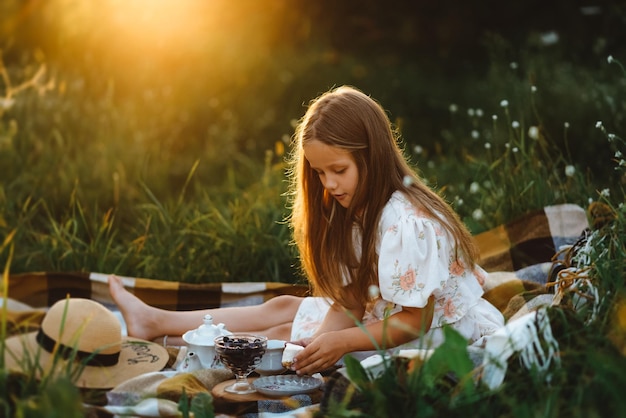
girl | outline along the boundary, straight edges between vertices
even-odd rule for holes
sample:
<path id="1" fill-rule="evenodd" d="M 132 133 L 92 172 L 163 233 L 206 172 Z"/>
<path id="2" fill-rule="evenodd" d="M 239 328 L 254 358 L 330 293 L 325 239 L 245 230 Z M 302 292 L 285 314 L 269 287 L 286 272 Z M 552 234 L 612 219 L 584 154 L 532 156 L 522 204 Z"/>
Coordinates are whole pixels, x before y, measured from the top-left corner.
<path id="1" fill-rule="evenodd" d="M 111 292 L 127 323 L 129 335 L 149 339 L 158 335 L 179 334 L 197 327 L 206 313 L 211 313 L 216 322 L 223 322 L 231 332 L 248 331 L 291 341 L 306 347 L 297 355 L 293 368 L 299 374 L 310 374 L 327 369 L 337 363 L 345 354 L 382 348 L 433 348 L 443 341 L 442 327 L 452 326 L 472 343 L 503 326 L 503 317 L 497 309 L 482 298 L 482 284 L 487 273 L 476 265 L 477 251 L 470 234 L 449 206 L 420 180 L 405 160 L 385 111 L 379 104 L 357 89 L 343 86 L 325 93 L 312 102 L 297 128 L 289 173 L 293 208 L 290 220 L 304 271 L 319 298 L 276 297 L 259 306 L 186 312 L 163 311 L 148 306 L 126 291 L 116 278 L 110 280 Z"/>

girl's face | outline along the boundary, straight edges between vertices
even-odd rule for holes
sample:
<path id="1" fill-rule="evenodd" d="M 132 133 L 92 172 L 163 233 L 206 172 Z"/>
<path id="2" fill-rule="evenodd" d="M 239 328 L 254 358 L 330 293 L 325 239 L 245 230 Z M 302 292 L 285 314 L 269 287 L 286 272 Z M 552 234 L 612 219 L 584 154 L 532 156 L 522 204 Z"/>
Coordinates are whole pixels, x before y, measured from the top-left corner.
<path id="1" fill-rule="evenodd" d="M 317 140 L 312 140 L 303 146 L 305 156 L 311 167 L 318 175 L 323 186 L 344 208 L 348 208 L 350 205 L 357 187 L 359 176 L 357 165 L 351 153 L 344 149 L 329 145 Z"/>

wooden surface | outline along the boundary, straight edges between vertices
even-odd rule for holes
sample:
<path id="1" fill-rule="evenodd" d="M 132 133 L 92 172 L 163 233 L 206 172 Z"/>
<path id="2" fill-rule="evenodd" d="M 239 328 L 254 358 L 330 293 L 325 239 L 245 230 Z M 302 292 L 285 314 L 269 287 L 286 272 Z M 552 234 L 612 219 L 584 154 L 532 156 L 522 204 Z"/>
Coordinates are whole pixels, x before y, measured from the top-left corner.
<path id="1" fill-rule="evenodd" d="M 225 388 L 231 385 L 237 381 L 235 379 L 231 379 L 220 383 L 215 386 L 212 390 L 212 394 L 215 399 L 231 402 L 247 402 L 263 400 L 268 399 L 274 399 L 274 398 L 266 396 L 260 393 L 256 392 L 248 394 L 238 394 L 225 391 Z M 252 382 L 258 378 L 256 377 L 249 377 L 248 381 L 252 386 Z"/>
<path id="2" fill-rule="evenodd" d="M 287 399 L 291 396 L 269 396 L 256 392 L 248 394 L 237 394 L 225 391 L 225 388 L 229 386 L 235 382 L 235 379 L 231 379 L 220 383 L 212 389 L 212 394 L 215 400 L 235 403 L 240 402 L 244 403 L 247 402 L 254 402 L 262 400 L 282 400 Z M 312 402 L 315 403 L 319 402 L 323 393 L 321 389 L 306 393 L 306 394 L 311 397 Z M 248 378 L 250 384 L 259 377 L 252 376 Z"/>

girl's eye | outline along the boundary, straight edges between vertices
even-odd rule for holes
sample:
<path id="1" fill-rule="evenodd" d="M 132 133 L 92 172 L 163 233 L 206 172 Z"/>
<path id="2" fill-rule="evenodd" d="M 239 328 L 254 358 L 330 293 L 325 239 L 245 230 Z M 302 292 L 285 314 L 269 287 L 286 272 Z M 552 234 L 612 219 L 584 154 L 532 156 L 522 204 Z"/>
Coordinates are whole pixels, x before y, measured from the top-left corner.
<path id="1" fill-rule="evenodd" d="M 337 174 L 341 174 L 345 172 L 346 171 L 345 167 L 344 169 L 336 170 L 335 173 Z"/>

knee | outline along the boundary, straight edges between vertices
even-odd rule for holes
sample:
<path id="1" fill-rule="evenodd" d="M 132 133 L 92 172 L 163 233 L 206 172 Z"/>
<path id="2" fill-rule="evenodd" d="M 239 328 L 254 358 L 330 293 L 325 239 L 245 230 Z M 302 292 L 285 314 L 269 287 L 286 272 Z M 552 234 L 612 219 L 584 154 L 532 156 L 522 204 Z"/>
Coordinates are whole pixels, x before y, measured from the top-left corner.
<path id="1" fill-rule="evenodd" d="M 303 298 L 297 296 L 289 295 L 280 295 L 274 297 L 267 302 L 268 304 L 272 305 L 272 308 L 276 309 L 280 309 L 281 311 L 286 310 L 294 310 L 294 312 L 297 310 Z"/>

